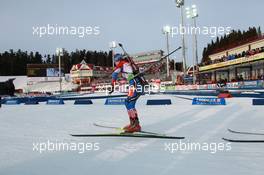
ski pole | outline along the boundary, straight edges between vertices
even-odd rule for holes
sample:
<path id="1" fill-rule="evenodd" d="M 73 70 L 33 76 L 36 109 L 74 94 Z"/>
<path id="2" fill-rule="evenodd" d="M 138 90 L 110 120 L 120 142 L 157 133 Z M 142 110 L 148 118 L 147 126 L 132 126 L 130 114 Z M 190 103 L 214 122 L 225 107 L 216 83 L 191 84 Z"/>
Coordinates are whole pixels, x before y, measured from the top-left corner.
<path id="1" fill-rule="evenodd" d="M 179 47 L 168 54 L 160 58 L 163 59 L 169 56 L 177 51 L 182 48 L 180 45 Z"/>

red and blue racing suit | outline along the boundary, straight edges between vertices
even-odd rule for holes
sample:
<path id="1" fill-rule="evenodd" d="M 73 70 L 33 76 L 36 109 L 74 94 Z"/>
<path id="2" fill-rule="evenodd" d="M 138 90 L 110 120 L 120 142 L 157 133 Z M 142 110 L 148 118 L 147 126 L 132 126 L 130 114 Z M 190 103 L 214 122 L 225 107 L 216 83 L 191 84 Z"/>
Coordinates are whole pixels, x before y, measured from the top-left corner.
<path id="1" fill-rule="evenodd" d="M 138 92 L 144 89 L 141 84 L 139 77 L 135 77 L 133 73 L 133 70 L 130 63 L 129 62 L 125 60 L 121 60 L 116 66 L 113 73 L 112 74 L 112 85 L 114 85 L 118 77 L 119 73 L 121 73 L 123 78 L 125 78 L 129 83 L 129 90 L 125 104 L 126 108 L 128 112 L 129 117 L 133 119 L 138 118 L 138 116 L 135 106 L 137 100 L 143 92 Z"/>

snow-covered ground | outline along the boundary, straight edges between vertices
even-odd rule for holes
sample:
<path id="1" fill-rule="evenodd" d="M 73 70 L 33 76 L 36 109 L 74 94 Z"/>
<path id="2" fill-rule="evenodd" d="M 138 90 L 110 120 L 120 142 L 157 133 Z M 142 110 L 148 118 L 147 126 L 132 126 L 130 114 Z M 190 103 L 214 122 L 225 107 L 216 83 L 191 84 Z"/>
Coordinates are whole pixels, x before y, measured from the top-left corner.
<path id="1" fill-rule="evenodd" d="M 13 82 L 15 86 L 16 89 L 24 89 L 27 85 L 27 76 L 0 76 L 0 82 L 3 82 L 8 80 L 9 79 L 15 78 L 14 82 Z"/>
<path id="2" fill-rule="evenodd" d="M 59 174 L 110 175 L 160 174 L 204 174 L 233 174 L 264 174 L 264 143 L 228 143 L 222 140 L 221 137 L 252 139 L 264 139 L 264 136 L 242 135 L 228 133 L 227 128 L 238 130 L 264 132 L 264 106 L 252 106 L 252 98 L 237 98 L 227 99 L 227 106 L 198 106 L 192 105 L 190 100 L 178 98 L 172 95 L 153 95 L 151 96 L 144 96 L 139 99 L 137 106 L 143 130 L 164 133 L 177 136 L 186 136 L 185 140 L 169 140 L 134 138 L 82 138 L 70 137 L 70 133 L 106 133 L 115 131 L 108 129 L 93 126 L 94 122 L 102 124 L 121 126 L 127 124 L 128 118 L 124 106 L 104 106 L 105 99 L 93 100 L 93 105 L 81 106 L 73 105 L 73 101 L 66 101 L 65 105 L 58 106 L 42 104 L 36 106 L 24 105 L 8 106 L 4 104 L 0 110 L 0 174 L 18 174 L 33 175 Z M 40 152 L 38 143 L 44 145 L 49 143 L 53 144 L 64 142 L 73 145 L 77 143 L 80 149 L 76 151 L 65 150 L 47 151 Z M 210 144 L 211 148 L 201 150 L 176 150 L 176 146 L 189 144 L 196 143 L 203 145 Z M 170 98 L 174 104 L 166 106 L 145 106 L 147 99 L 161 99 Z M 81 143 L 85 143 L 89 147 L 82 154 Z M 216 144 L 221 145 L 217 151 L 213 149 Z"/>
<path id="3" fill-rule="evenodd" d="M 24 91 L 33 92 L 56 92 L 60 91 L 59 82 L 41 82 L 31 85 L 29 85 L 24 88 L 26 90 Z M 62 88 L 62 90 L 67 91 L 71 91 L 72 89 L 76 89 L 77 87 L 77 85 L 75 84 L 70 83 L 72 82 L 68 82 L 63 80 L 61 84 Z"/>
<path id="4" fill-rule="evenodd" d="M 21 89 L 25 92 L 56 92 L 60 91 L 59 82 L 57 81 L 51 82 L 53 81 L 43 81 L 38 82 L 36 80 L 44 79 L 48 77 L 33 77 L 33 79 L 36 78 L 35 81 L 36 81 L 34 84 L 30 84 L 28 85 L 29 78 L 26 76 L 0 76 L 0 82 L 3 82 L 9 79 L 15 78 L 14 83 L 16 89 Z M 62 81 L 61 86 L 62 84 L 62 90 L 65 91 L 70 91 L 77 88 L 77 85 L 65 80 L 63 77 Z"/>

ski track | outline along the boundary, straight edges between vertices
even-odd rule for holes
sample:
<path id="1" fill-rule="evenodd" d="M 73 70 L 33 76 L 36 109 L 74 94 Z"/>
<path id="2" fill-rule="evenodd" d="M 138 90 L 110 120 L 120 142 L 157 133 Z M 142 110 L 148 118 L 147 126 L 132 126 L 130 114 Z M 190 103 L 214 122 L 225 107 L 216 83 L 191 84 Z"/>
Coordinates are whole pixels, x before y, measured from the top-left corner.
<path id="1" fill-rule="evenodd" d="M 211 138 L 215 135 L 224 130 L 225 130 L 227 125 L 233 121 L 238 117 L 245 112 L 247 112 L 247 110 L 242 110 L 237 113 L 228 118 L 227 118 L 220 123 L 214 130 L 203 135 L 199 138 L 198 139 L 193 141 L 194 142 L 201 143 L 205 142 Z M 161 174 L 170 174 L 170 172 L 179 162 L 179 160 L 181 160 L 185 158 L 187 158 L 187 156 L 191 156 L 189 155 L 193 153 L 194 152 L 187 152 L 183 155 L 185 156 L 179 156 L 177 160 L 171 163 L 163 170 Z M 231 105 L 229 106 L 233 106 L 235 105 Z M 189 142 L 188 140 L 187 142 Z"/>
<path id="2" fill-rule="evenodd" d="M 125 143 L 112 149 L 107 150 L 103 152 L 96 156 L 96 158 L 107 161 L 120 161 L 131 154 L 141 150 L 150 145 L 154 144 L 157 140 L 152 139 L 152 140 L 143 141 L 138 143 L 132 143 L 128 145 L 129 144 Z M 185 122 L 184 122 L 165 131 L 166 134 L 171 134 L 175 133 L 179 130 L 185 127 L 192 125 L 205 119 L 220 111 L 221 109 L 217 108 L 219 109 L 210 108 L 212 109 L 206 109 L 207 113 L 204 114 L 204 110 L 194 114 L 192 118 L 195 118 L 189 121 Z M 185 115 L 182 115 L 181 118 L 186 117 L 186 113 Z M 233 107 L 232 106 L 231 104 L 229 108 Z M 186 136 L 187 138 L 189 137 L 187 136 Z"/>
<path id="3" fill-rule="evenodd" d="M 105 106 L 101 108 L 103 104 L 103 100 L 94 100 L 94 105 L 88 107 L 80 106 L 76 107 L 69 104 L 53 107 L 41 104 L 33 108 L 26 106 L 4 106 L 2 115 L 0 115 L 0 120 L 2 124 L 0 128 L 0 137 L 2 140 L 1 150 L 6 150 L 0 153 L 0 174 L 54 174 L 60 174 L 63 168 L 66 174 L 72 174 L 81 168 L 83 168 L 82 174 L 120 174 L 126 171 L 133 165 L 134 171 L 127 174 L 175 174 L 176 171 L 182 174 L 222 174 L 226 171 L 227 167 L 231 167 L 226 174 L 259 174 L 263 173 L 263 157 L 264 153 L 261 146 L 252 144 L 250 146 L 232 143 L 232 151 L 213 154 L 208 152 L 186 151 L 179 151 L 172 153 L 164 150 L 164 143 L 194 142 L 196 143 L 209 142 L 226 142 L 221 139 L 225 134 L 232 135 L 225 129 L 229 128 L 240 129 L 246 126 L 250 128 L 254 127 L 258 128 L 263 128 L 263 121 L 262 117 L 263 112 L 263 108 L 251 106 L 251 99 L 227 99 L 227 106 L 192 106 L 190 100 L 181 99 L 166 95 L 155 95 L 157 96 L 141 97 L 137 106 L 142 124 L 143 130 L 156 132 L 176 136 L 185 136 L 185 140 L 167 140 L 134 138 L 73 138 L 68 135 L 71 133 L 111 132 L 111 129 L 98 128 L 91 124 L 97 122 L 104 123 L 108 125 L 123 126 L 127 121 L 125 108 L 120 106 Z M 41 141 L 45 141 L 48 139 L 52 141 L 100 142 L 102 150 L 95 152 L 90 152 L 86 154 L 56 152 L 44 153 L 45 154 L 32 153 L 32 142 Z M 155 98 L 171 98 L 173 104 L 168 106 L 145 106 L 146 99 L 152 99 Z M 20 116 L 14 116 L 12 112 L 15 108 L 17 114 L 23 114 Z M 29 116 L 33 113 L 38 116 Z M 46 117 L 45 113 L 52 115 Z M 188 165 L 190 161 L 194 166 Z M 117 114 L 123 117 L 116 117 Z M 72 116 L 73 112 L 76 116 Z"/>

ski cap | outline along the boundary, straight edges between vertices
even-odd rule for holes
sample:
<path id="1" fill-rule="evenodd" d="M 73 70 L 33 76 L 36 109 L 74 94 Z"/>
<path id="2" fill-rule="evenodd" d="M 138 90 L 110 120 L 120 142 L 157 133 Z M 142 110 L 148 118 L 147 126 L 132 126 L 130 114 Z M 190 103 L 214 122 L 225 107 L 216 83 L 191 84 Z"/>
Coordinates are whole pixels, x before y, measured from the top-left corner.
<path id="1" fill-rule="evenodd" d="M 123 57 L 123 55 L 119 53 L 118 53 L 114 55 L 114 60 L 115 62 L 120 61 Z"/>

